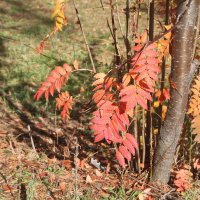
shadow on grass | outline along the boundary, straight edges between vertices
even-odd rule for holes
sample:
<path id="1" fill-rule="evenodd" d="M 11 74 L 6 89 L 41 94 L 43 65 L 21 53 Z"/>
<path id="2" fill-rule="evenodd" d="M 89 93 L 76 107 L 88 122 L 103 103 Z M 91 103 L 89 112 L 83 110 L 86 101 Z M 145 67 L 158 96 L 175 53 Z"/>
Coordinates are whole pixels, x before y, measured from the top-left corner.
<path id="1" fill-rule="evenodd" d="M 42 10 L 43 12 L 40 14 L 36 11 L 40 10 L 39 7 L 37 9 L 33 9 L 30 4 L 25 4 L 26 1 L 12 0 L 6 0 L 6 3 L 11 5 L 11 9 L 13 9 L 9 12 L 7 9 L 5 13 L 4 11 L 5 10 L 1 8 L 2 12 L 6 14 L 17 18 L 21 18 L 30 19 L 30 23 L 33 19 L 37 19 L 42 23 L 47 25 L 51 25 L 53 23 L 50 17 L 43 17 L 45 16 L 41 14 L 45 12 L 45 10 L 43 7 Z M 37 6 L 39 6 L 38 4 Z"/>
<path id="2" fill-rule="evenodd" d="M 38 153 L 43 153 L 50 157 L 55 157 L 60 160 L 70 159 L 74 164 L 74 156 L 76 144 L 74 138 L 76 137 L 78 140 L 78 145 L 80 145 L 78 157 L 82 160 L 90 157 L 89 154 L 96 158 L 104 166 L 108 165 L 108 160 L 112 160 L 112 155 L 107 153 L 108 147 L 106 148 L 100 145 L 94 144 L 92 135 L 85 126 L 80 127 L 81 125 L 80 123 L 74 120 L 64 124 L 59 123 L 55 129 L 54 125 L 54 121 L 48 118 L 32 118 L 32 113 L 25 107 L 21 104 L 18 103 L 7 94 L 2 94 L 0 91 L 0 95 L 4 97 L 4 100 L 11 109 L 15 111 L 16 117 L 10 112 L 5 110 L 3 111 L 6 116 L 2 119 L 0 119 L 0 123 L 4 120 L 8 127 L 13 129 L 12 133 L 15 138 L 17 138 L 17 141 L 26 143 L 32 149 L 30 134 L 31 133 L 34 143 L 34 145 Z M 12 123 L 16 118 L 21 120 L 17 120 L 17 123 Z M 30 127 L 30 131 L 28 130 L 28 126 Z M 65 153 L 67 149 L 69 152 Z M 57 128 L 61 126 L 63 128 Z M 62 134 L 59 133 L 62 132 Z"/>
<path id="3" fill-rule="evenodd" d="M 8 66 L 6 65 L 8 64 L 4 61 L 4 57 L 8 56 L 7 55 L 6 49 L 4 45 L 4 42 L 2 38 L 0 38 L 0 67 Z M 2 76 L 0 73 L 0 80 L 2 80 Z"/>

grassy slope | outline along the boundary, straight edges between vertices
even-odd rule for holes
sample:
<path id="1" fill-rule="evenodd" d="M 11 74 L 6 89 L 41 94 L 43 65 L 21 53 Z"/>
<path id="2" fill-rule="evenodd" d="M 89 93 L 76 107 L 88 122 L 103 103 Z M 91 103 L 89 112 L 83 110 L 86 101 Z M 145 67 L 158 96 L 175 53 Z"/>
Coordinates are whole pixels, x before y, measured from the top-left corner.
<path id="1" fill-rule="evenodd" d="M 65 62 L 72 64 L 75 59 L 78 60 L 80 68 L 92 68 L 81 32 L 77 20 L 74 10 L 73 5 L 69 2 L 67 10 L 68 23 L 63 32 L 57 34 L 52 38 L 48 47 L 44 53 L 47 57 L 35 54 L 34 49 L 39 43 L 51 30 L 53 26 L 53 22 L 50 17 L 52 12 L 54 1 L 31 1 L 27 0 L 23 1 L 11 0 L 0 2 L 0 30 L 1 34 L 0 41 L 1 50 L 0 55 L 0 74 L 1 94 L 5 94 L 18 101 L 23 105 L 24 109 L 29 109 L 32 115 L 41 115 L 41 111 L 48 109 L 54 112 L 53 106 L 47 107 L 43 101 L 38 103 L 33 101 L 33 96 L 40 84 L 48 74 L 48 72 L 56 66 Z M 97 70 L 108 68 L 112 61 L 113 54 L 112 41 L 106 23 L 106 16 L 108 13 L 100 8 L 99 1 L 85 1 L 80 4 L 77 0 L 77 6 L 80 11 L 80 15 L 93 56 Z M 87 99 L 91 95 L 89 86 L 91 82 L 91 74 L 85 73 L 81 73 L 72 76 L 67 88 L 74 96 L 78 95 L 81 87 L 84 89 L 81 100 Z"/>

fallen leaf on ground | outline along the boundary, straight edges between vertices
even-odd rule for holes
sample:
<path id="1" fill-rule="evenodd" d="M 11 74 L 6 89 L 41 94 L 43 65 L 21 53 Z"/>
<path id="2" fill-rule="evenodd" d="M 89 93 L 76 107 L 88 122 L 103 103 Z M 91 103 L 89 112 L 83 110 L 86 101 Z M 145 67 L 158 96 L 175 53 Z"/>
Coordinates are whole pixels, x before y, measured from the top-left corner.
<path id="1" fill-rule="evenodd" d="M 86 178 L 86 183 L 90 183 L 89 184 L 93 183 L 93 181 L 89 175 L 87 175 Z"/>
<path id="2" fill-rule="evenodd" d="M 78 70 L 79 69 L 79 65 L 77 60 L 74 60 L 73 64 L 75 69 Z"/>
<path id="3" fill-rule="evenodd" d="M 95 174 L 99 177 L 103 176 L 103 174 L 97 169 L 95 169 Z"/>
<path id="4" fill-rule="evenodd" d="M 66 182 L 62 181 L 59 183 L 59 188 L 63 191 L 65 191 L 66 187 Z"/>

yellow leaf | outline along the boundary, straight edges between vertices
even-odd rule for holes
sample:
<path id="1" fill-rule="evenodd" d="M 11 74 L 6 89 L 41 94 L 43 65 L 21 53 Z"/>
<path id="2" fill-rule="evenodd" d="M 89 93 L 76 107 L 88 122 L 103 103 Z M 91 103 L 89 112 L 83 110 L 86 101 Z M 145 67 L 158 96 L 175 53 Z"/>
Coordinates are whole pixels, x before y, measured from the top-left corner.
<path id="1" fill-rule="evenodd" d="M 170 25 L 164 25 L 165 29 L 168 30 L 172 28 L 173 24 L 168 24 Z"/>
<path id="2" fill-rule="evenodd" d="M 79 65 L 77 60 L 74 60 L 73 65 L 76 70 L 80 69 L 79 68 Z"/>
<path id="3" fill-rule="evenodd" d="M 171 36 L 171 31 L 164 36 L 167 40 L 170 40 Z M 164 26 L 166 30 L 170 30 L 172 28 L 172 24 L 168 25 L 166 25 Z"/>
<path id="4" fill-rule="evenodd" d="M 154 106 L 155 108 L 159 107 L 160 103 L 157 101 L 154 102 Z"/>
<path id="5" fill-rule="evenodd" d="M 66 23 L 66 18 L 64 12 L 64 0 L 56 0 L 56 4 L 53 12 L 52 17 L 55 18 L 55 26 L 60 32 L 62 29 L 63 25 L 67 24 Z"/>
<path id="6" fill-rule="evenodd" d="M 158 128 L 154 129 L 154 134 L 157 135 L 158 133 L 158 129 L 156 129 Z"/>
<path id="7" fill-rule="evenodd" d="M 165 119 L 167 110 L 167 106 L 163 105 L 162 108 L 162 119 Z"/>
<path id="8" fill-rule="evenodd" d="M 83 93 L 85 90 L 81 85 L 80 89 L 80 93 Z"/>
<path id="9" fill-rule="evenodd" d="M 62 24 L 60 24 L 56 22 L 56 29 L 57 27 L 59 31 L 62 31 Z"/>
<path id="10" fill-rule="evenodd" d="M 56 17 L 60 11 L 61 9 L 61 5 L 62 5 L 60 0 L 56 0 L 56 4 L 54 8 L 54 10 L 52 14 L 52 18 Z"/>

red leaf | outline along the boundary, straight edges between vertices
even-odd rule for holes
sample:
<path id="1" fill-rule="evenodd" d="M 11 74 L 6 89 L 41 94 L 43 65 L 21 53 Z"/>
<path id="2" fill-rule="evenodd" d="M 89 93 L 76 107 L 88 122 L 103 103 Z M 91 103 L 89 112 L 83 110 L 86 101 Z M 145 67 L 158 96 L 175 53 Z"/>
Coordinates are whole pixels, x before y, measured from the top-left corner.
<path id="1" fill-rule="evenodd" d="M 69 119 L 69 110 L 72 109 L 72 105 L 74 101 L 72 97 L 71 97 L 67 91 L 62 93 L 61 93 L 57 99 L 56 97 L 56 107 L 60 110 L 62 108 L 61 116 L 63 120 Z"/>
<path id="2" fill-rule="evenodd" d="M 169 100 L 170 98 L 170 94 L 168 89 L 166 88 L 164 88 L 163 91 L 163 95 L 164 95 L 166 100 Z"/>
<path id="3" fill-rule="evenodd" d="M 42 95 L 45 94 L 46 101 L 48 101 L 49 97 L 49 94 L 54 95 L 54 90 L 56 89 L 59 93 L 60 91 L 62 86 L 68 78 L 70 74 L 71 70 L 71 67 L 69 65 L 65 64 L 64 63 L 63 67 L 59 66 L 56 66 L 56 68 L 50 72 L 48 77 L 47 78 L 45 82 L 43 82 L 41 86 L 33 97 L 37 100 L 39 100 Z"/>
<path id="4" fill-rule="evenodd" d="M 124 146 L 126 146 L 130 152 L 131 152 L 134 157 L 135 153 L 135 149 L 129 140 L 126 139 L 124 140 L 123 141 Z"/>
<path id="5" fill-rule="evenodd" d="M 120 96 L 122 96 L 126 95 L 126 96 L 130 95 L 134 95 L 136 93 L 136 89 L 135 85 L 131 85 L 126 87 L 120 91 Z"/>
<path id="6" fill-rule="evenodd" d="M 114 114 L 112 118 L 113 120 L 117 122 L 118 126 L 121 131 L 126 132 L 126 128 L 122 121 L 120 120 L 116 114 Z"/>
<path id="7" fill-rule="evenodd" d="M 72 68 L 67 64 L 65 64 L 67 63 L 63 64 L 64 69 L 68 72 L 72 72 Z"/>
<path id="8" fill-rule="evenodd" d="M 141 96 L 137 95 L 136 97 L 138 104 L 142 107 L 147 110 L 148 109 L 147 106 L 147 101 L 143 98 Z"/>
<path id="9" fill-rule="evenodd" d="M 129 72 L 132 73 L 140 73 L 145 70 L 146 70 L 146 65 L 141 65 L 143 66 L 137 65 Z"/>
<path id="10" fill-rule="evenodd" d="M 116 157 L 120 165 L 124 168 L 125 168 L 125 160 L 122 154 L 117 150 L 116 151 Z"/>
<path id="11" fill-rule="evenodd" d="M 57 72 L 63 76 L 66 74 L 65 68 L 64 70 L 61 66 L 57 66 L 55 69 Z"/>
<path id="12" fill-rule="evenodd" d="M 139 51 L 143 48 L 142 47 L 141 45 L 136 45 L 138 46 L 133 47 L 133 50 L 138 52 Z"/>
<path id="13" fill-rule="evenodd" d="M 105 138 L 104 133 L 101 133 L 96 136 L 94 141 L 95 143 L 100 141 L 104 139 Z"/>
<path id="14" fill-rule="evenodd" d="M 93 95 L 92 99 L 97 103 L 101 100 L 102 100 L 105 94 L 105 91 L 103 90 L 99 90 Z"/>
<path id="15" fill-rule="evenodd" d="M 121 136 L 120 136 L 118 127 L 116 123 L 117 122 L 112 119 L 110 124 L 109 125 L 111 128 L 113 132 L 113 134 L 114 134 L 116 138 L 121 138 Z"/>
<path id="16" fill-rule="evenodd" d="M 141 88 L 137 87 L 137 93 L 141 96 L 151 101 L 152 101 L 152 97 L 151 97 L 150 93 Z"/>
<path id="17" fill-rule="evenodd" d="M 128 133 L 126 133 L 125 137 L 130 141 L 134 148 L 138 149 L 138 145 L 136 140 L 132 134 Z"/>
<path id="18" fill-rule="evenodd" d="M 131 161 L 131 154 L 128 150 L 127 147 L 126 147 L 122 145 L 120 145 L 119 148 L 120 153 L 129 161 Z"/>

